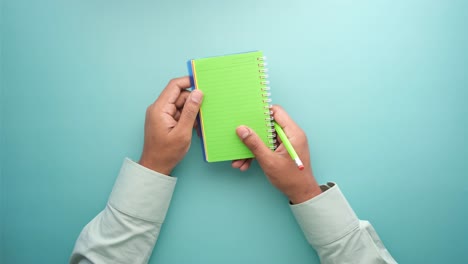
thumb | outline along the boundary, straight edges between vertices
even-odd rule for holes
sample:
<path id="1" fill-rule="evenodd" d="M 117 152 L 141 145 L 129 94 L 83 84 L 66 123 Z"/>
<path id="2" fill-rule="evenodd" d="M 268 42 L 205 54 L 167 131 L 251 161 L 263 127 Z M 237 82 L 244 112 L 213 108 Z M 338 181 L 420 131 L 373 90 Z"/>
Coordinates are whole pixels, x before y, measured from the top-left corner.
<path id="1" fill-rule="evenodd" d="M 255 156 L 257 160 L 258 160 L 261 164 L 263 160 L 268 159 L 269 155 L 272 155 L 273 153 L 253 130 L 245 126 L 239 126 L 236 130 L 236 132 L 239 137 Z"/>
<path id="2" fill-rule="evenodd" d="M 188 98 L 185 103 L 178 122 L 176 129 L 180 130 L 184 130 L 191 131 L 196 118 L 200 108 L 202 102 L 203 96 L 202 92 L 198 90 L 193 90 Z"/>

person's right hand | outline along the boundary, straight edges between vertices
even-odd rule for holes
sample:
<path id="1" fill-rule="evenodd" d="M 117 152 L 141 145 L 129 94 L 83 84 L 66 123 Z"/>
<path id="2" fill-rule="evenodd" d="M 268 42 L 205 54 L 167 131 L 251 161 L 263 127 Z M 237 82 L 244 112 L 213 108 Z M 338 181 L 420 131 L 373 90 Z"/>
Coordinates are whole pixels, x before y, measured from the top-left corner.
<path id="1" fill-rule="evenodd" d="M 306 135 L 302 130 L 288 115 L 280 106 L 275 105 L 271 108 L 275 120 L 283 129 L 304 165 L 304 170 L 299 170 L 296 164 L 292 159 L 284 146 L 281 142 L 274 152 L 269 149 L 252 129 L 245 126 L 239 126 L 236 130 L 237 134 L 243 142 L 254 154 L 265 174 L 272 184 L 287 196 L 294 205 L 311 199 L 322 192 L 313 175 L 310 160 L 310 155 Z M 240 161 L 233 161 L 233 167 L 238 168 L 242 167 L 241 163 L 250 161 Z M 247 168 L 243 167 L 244 171 Z"/>

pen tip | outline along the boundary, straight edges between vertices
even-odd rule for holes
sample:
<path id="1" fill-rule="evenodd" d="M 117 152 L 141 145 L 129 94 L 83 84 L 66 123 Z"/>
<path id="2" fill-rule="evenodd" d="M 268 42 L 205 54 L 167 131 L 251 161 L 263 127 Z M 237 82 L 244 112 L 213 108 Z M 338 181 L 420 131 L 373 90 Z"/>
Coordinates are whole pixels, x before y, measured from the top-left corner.
<path id="1" fill-rule="evenodd" d="M 298 168 L 300 169 L 298 170 L 303 170 L 304 168 L 303 164 L 302 166 L 301 164 Z"/>

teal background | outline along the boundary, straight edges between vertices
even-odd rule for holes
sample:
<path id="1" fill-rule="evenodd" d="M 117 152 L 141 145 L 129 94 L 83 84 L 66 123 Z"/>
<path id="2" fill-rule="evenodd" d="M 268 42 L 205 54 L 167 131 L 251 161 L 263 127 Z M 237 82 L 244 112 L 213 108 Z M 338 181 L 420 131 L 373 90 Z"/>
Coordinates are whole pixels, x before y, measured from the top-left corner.
<path id="1" fill-rule="evenodd" d="M 1 263 L 66 263 L 82 227 L 104 207 L 124 157 L 138 160 L 142 147 L 145 109 L 158 95 L 171 77 L 186 75 L 186 59 L 261 49 L 268 57 L 274 102 L 282 105 L 308 134 L 315 175 L 319 182 L 334 181 L 338 183 L 360 218 L 370 220 L 395 259 L 401 263 L 468 263 L 468 226 L 465 221 L 468 216 L 468 116 L 468 2 L 444 0 L 382 1 L 250 1 L 246 0 L 228 1 L 115 1 L 3 0 L 1 12 L 1 74 L 0 113 Z M 203 163 L 199 139 L 195 137 L 190 151 L 174 173 L 179 179 L 167 218 L 150 263 L 318 263 L 318 258 L 306 241 L 288 207 L 287 200 L 269 184 L 256 163 L 247 174 L 231 169 L 229 163 Z"/>

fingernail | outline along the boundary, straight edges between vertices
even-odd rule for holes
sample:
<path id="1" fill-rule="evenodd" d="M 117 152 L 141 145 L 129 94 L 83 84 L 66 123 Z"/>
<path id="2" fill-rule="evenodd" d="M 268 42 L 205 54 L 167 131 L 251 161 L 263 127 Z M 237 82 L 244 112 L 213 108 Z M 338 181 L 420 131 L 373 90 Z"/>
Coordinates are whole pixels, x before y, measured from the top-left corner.
<path id="1" fill-rule="evenodd" d="M 245 127 L 239 127 L 237 131 L 237 134 L 243 139 L 244 139 L 249 136 L 250 132 L 249 129 L 248 129 Z"/>
<path id="2" fill-rule="evenodd" d="M 192 90 L 191 97 L 192 101 L 194 101 L 196 103 L 200 103 L 202 99 L 203 95 L 200 91 L 196 90 L 194 90 L 193 92 Z"/>

